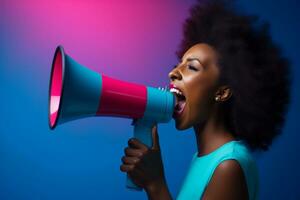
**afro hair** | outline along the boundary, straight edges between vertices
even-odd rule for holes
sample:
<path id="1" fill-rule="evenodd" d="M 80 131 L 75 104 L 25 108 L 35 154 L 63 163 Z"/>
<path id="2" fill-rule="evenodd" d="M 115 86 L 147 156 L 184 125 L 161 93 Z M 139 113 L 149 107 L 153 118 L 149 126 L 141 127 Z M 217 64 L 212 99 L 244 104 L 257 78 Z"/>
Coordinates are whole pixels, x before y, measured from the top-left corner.
<path id="1" fill-rule="evenodd" d="M 235 2 L 226 0 L 199 0 L 197 4 L 191 8 L 190 15 L 185 21 L 183 29 L 183 39 L 177 52 L 178 59 L 192 46 L 198 43 L 205 43 L 213 47 L 219 55 L 218 66 L 220 70 L 220 76 L 219 83 L 228 85 L 232 90 L 232 95 L 229 100 L 221 105 L 222 115 L 226 126 L 236 138 L 246 141 L 252 150 L 262 149 L 266 151 L 276 136 L 281 133 L 290 100 L 290 66 L 289 62 L 282 54 L 280 49 L 272 40 L 269 31 L 269 23 L 260 20 L 257 16 L 242 14 L 236 9 Z"/>

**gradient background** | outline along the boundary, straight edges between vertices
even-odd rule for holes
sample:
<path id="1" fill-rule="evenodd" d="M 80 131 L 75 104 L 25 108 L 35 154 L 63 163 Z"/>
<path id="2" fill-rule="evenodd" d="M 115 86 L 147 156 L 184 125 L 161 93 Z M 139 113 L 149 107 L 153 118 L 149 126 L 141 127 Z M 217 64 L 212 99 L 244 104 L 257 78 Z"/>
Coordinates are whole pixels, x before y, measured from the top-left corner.
<path id="1" fill-rule="evenodd" d="M 59 127 L 53 131 L 49 131 L 47 119 L 48 87 L 50 68 L 54 51 L 58 44 L 63 45 L 67 53 L 81 64 L 101 73 L 124 80 L 156 87 L 166 85 L 168 81 L 167 74 L 177 61 L 174 53 L 181 38 L 182 22 L 188 15 L 188 9 L 196 0 L 150 0 L 107 0 L 103 1 L 89 0 L 50 0 L 0 0 L 0 82 L 1 96 L 0 113 L 0 199 L 6 200 L 17 199 L 25 200 L 96 199 L 146 199 L 145 193 L 128 191 L 125 187 L 125 174 L 119 171 L 123 150 L 132 134 L 131 120 L 107 117 L 87 118 L 71 122 Z M 295 0 L 255 0 L 251 1 L 239 0 L 240 8 L 250 13 L 257 14 L 271 23 L 271 29 L 274 40 L 283 47 L 285 53 L 292 63 L 294 79 L 292 91 L 292 101 L 283 134 L 275 141 L 270 151 L 262 154 L 256 154 L 261 180 L 260 199 L 300 199 L 299 182 L 300 175 L 299 168 L 299 114 L 300 110 L 299 83 L 299 17 L 299 2 Z M 197 149 L 192 129 L 180 132 L 175 129 L 173 120 L 167 124 L 160 124 L 158 128 L 168 184 L 173 197 L 177 195 L 193 154 Z"/>

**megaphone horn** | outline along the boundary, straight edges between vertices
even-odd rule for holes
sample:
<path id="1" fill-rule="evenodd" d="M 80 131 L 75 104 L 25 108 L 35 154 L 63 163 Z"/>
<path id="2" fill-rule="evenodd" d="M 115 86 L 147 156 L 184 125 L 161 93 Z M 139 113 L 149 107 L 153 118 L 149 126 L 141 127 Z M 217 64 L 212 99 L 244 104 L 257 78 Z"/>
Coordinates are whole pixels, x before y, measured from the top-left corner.
<path id="1" fill-rule="evenodd" d="M 152 147 L 152 140 L 151 129 L 154 124 L 168 122 L 172 118 L 175 102 L 175 96 L 167 90 L 163 89 L 159 89 L 116 79 L 107 76 L 93 71 L 79 64 L 66 54 L 62 46 L 58 46 L 55 52 L 52 65 L 49 89 L 49 125 L 52 130 L 59 124 L 84 117 L 95 116 L 108 116 L 128 118 L 134 119 L 134 136 L 147 145 Z M 127 187 L 138 189 L 130 180 L 127 183 Z"/>

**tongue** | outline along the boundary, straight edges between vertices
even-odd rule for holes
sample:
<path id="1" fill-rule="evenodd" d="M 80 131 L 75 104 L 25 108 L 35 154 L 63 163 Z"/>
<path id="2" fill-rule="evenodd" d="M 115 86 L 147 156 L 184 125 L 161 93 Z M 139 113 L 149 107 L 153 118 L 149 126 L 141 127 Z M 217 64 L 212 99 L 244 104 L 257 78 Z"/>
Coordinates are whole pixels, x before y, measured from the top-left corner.
<path id="1" fill-rule="evenodd" d="M 180 115 L 183 110 L 185 106 L 186 102 L 183 100 L 179 100 L 181 101 L 178 101 L 175 107 L 175 108 L 174 112 L 178 115 L 179 113 Z"/>

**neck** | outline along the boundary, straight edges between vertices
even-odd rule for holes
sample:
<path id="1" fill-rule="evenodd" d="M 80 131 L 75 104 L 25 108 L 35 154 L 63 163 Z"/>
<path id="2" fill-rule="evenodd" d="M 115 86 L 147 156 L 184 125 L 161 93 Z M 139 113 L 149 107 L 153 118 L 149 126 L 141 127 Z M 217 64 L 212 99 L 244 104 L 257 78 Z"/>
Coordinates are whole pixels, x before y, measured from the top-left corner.
<path id="1" fill-rule="evenodd" d="M 198 155 L 198 156 L 202 156 L 208 154 L 224 144 L 235 139 L 232 135 L 232 134 L 227 131 L 226 130 L 222 122 L 217 123 L 218 120 L 216 120 L 217 118 L 215 114 L 213 114 L 204 122 L 195 126 L 194 127 L 195 134 L 197 143 Z"/>

